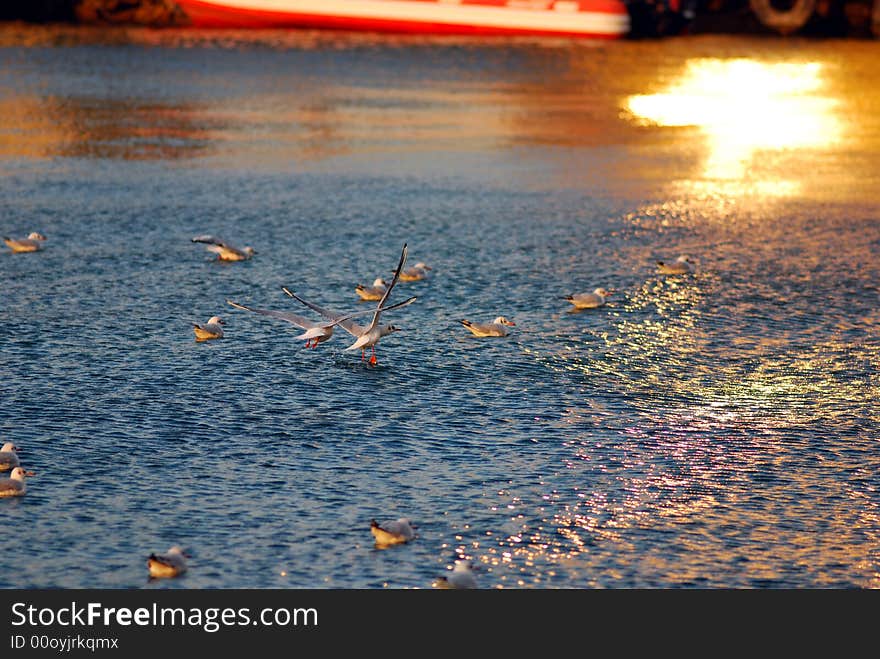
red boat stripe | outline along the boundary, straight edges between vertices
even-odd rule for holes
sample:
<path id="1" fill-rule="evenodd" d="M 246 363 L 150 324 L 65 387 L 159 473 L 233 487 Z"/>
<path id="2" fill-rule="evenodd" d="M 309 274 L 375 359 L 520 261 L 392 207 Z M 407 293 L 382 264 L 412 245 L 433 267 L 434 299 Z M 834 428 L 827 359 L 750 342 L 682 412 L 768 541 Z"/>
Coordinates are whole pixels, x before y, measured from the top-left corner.
<path id="1" fill-rule="evenodd" d="M 259 28 L 300 27 L 447 34 L 504 34 L 609 37 L 621 36 L 629 31 L 629 18 L 625 6 L 614 0 L 596 0 L 592 2 L 526 2 L 487 0 L 456 3 L 433 0 L 361 0 L 310 2 L 267 0 L 176 0 L 191 19 L 193 27 L 236 27 Z M 289 11 L 282 8 L 296 6 L 309 11 Z"/>

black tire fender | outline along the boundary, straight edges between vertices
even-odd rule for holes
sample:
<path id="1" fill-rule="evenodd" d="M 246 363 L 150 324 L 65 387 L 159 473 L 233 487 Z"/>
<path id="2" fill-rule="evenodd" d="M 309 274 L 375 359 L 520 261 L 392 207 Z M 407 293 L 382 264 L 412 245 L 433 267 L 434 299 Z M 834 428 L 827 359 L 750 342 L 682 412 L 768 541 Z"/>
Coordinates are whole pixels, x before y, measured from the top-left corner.
<path id="1" fill-rule="evenodd" d="M 803 27 L 813 14 L 816 6 L 816 0 L 791 0 L 791 2 L 776 2 L 781 6 L 774 6 L 774 0 L 749 0 L 749 5 L 752 11 L 763 25 L 782 34 L 787 34 L 795 32 Z"/>

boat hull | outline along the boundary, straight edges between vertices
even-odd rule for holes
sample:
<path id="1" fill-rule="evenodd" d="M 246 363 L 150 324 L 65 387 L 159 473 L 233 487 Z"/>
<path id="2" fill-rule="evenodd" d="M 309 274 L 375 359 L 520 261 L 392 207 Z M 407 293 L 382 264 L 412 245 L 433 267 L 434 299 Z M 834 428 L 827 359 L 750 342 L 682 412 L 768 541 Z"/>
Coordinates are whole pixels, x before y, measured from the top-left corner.
<path id="1" fill-rule="evenodd" d="M 592 0 L 585 2 L 539 0 L 176 0 L 195 28 L 304 28 L 449 35 L 546 36 L 589 38 L 619 38 L 629 33 L 630 24 L 626 6 L 619 0 Z"/>

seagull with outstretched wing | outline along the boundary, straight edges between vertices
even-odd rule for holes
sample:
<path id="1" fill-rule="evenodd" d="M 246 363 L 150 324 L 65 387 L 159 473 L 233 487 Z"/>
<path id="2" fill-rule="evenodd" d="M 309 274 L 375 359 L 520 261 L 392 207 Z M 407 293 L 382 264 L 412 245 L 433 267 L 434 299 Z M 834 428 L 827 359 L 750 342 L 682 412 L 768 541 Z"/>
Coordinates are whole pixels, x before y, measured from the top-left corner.
<path id="1" fill-rule="evenodd" d="M 373 313 L 372 321 L 366 328 L 351 320 L 352 314 L 342 314 L 323 308 L 300 297 L 286 288 L 283 288 L 284 292 L 330 321 L 332 325 L 338 325 L 351 334 L 356 338 L 355 342 L 344 350 L 354 350 L 361 348 L 363 361 L 366 348 L 371 348 L 370 364 L 376 365 L 375 347 L 382 337 L 401 330 L 393 324 L 379 324 L 382 312 L 407 305 L 415 301 L 417 297 L 412 297 L 400 303 L 388 306 L 384 306 L 399 277 L 405 263 L 407 255 L 407 245 L 404 244 L 399 262 L 392 279 Z"/>
<path id="2" fill-rule="evenodd" d="M 235 246 L 221 239 L 211 235 L 197 235 L 190 240 L 193 242 L 208 244 L 207 250 L 217 254 L 219 260 L 228 261 L 240 261 L 250 259 L 256 252 L 253 247 L 248 246 L 241 248 Z"/>
<path id="3" fill-rule="evenodd" d="M 334 327 L 349 318 L 375 312 L 371 309 L 358 311 L 346 316 L 341 316 L 334 321 L 328 320 L 321 322 L 314 322 L 300 315 L 291 312 L 259 309 L 246 306 L 227 299 L 227 303 L 236 308 L 249 311 L 288 322 L 306 331 L 294 337 L 293 339 L 306 340 L 305 348 L 315 348 L 319 345 L 333 336 Z M 399 304 L 386 307 L 383 311 L 403 305 Z M 290 292 L 285 290 L 288 294 L 294 297 Z M 407 304 L 415 299 L 413 297 Z"/>

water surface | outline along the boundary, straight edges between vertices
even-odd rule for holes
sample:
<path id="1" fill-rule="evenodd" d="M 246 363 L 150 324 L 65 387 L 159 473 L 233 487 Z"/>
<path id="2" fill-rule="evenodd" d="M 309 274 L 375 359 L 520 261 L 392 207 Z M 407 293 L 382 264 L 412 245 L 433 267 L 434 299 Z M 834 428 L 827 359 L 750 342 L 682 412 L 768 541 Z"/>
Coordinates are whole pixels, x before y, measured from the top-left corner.
<path id="1" fill-rule="evenodd" d="M 0 501 L 8 541 L 0 587 L 425 588 L 461 553 L 481 564 L 480 585 L 487 588 L 874 588 L 880 586 L 880 374 L 880 258 L 877 43 L 713 36 L 630 42 L 381 38 L 329 33 L 206 33 L 9 26 L 0 30 L 0 226 L 3 235 L 47 234 L 43 253 L 0 255 L 0 439 L 20 445 L 24 464 L 36 471 L 25 497 Z M 434 266 L 429 281 L 398 284 L 391 300 L 420 299 L 386 318 L 404 330 L 380 342 L 377 367 L 362 363 L 343 332 L 314 351 L 291 339 L 297 328 L 227 306 L 226 299 L 261 308 L 306 312 L 281 287 L 336 310 L 362 310 L 353 287 L 390 274 L 405 242 L 411 258 Z M 145 556 L 180 543 L 194 555 L 182 579 L 147 584 Z M 410 545 L 375 550 L 368 521 L 402 516 L 418 523 L 420 537 Z M 191 236 L 210 232 L 259 251 L 250 262 L 218 264 Z M 517 322 L 505 339 L 475 339 L 457 321 L 501 315 Z M 605 308 L 574 313 L 563 296 L 601 286 L 617 291 Z M 225 339 L 197 344 L 191 328 L 215 314 L 227 320 Z M 694 256 L 697 272 L 675 277 L 657 275 L 654 262 Z"/>

